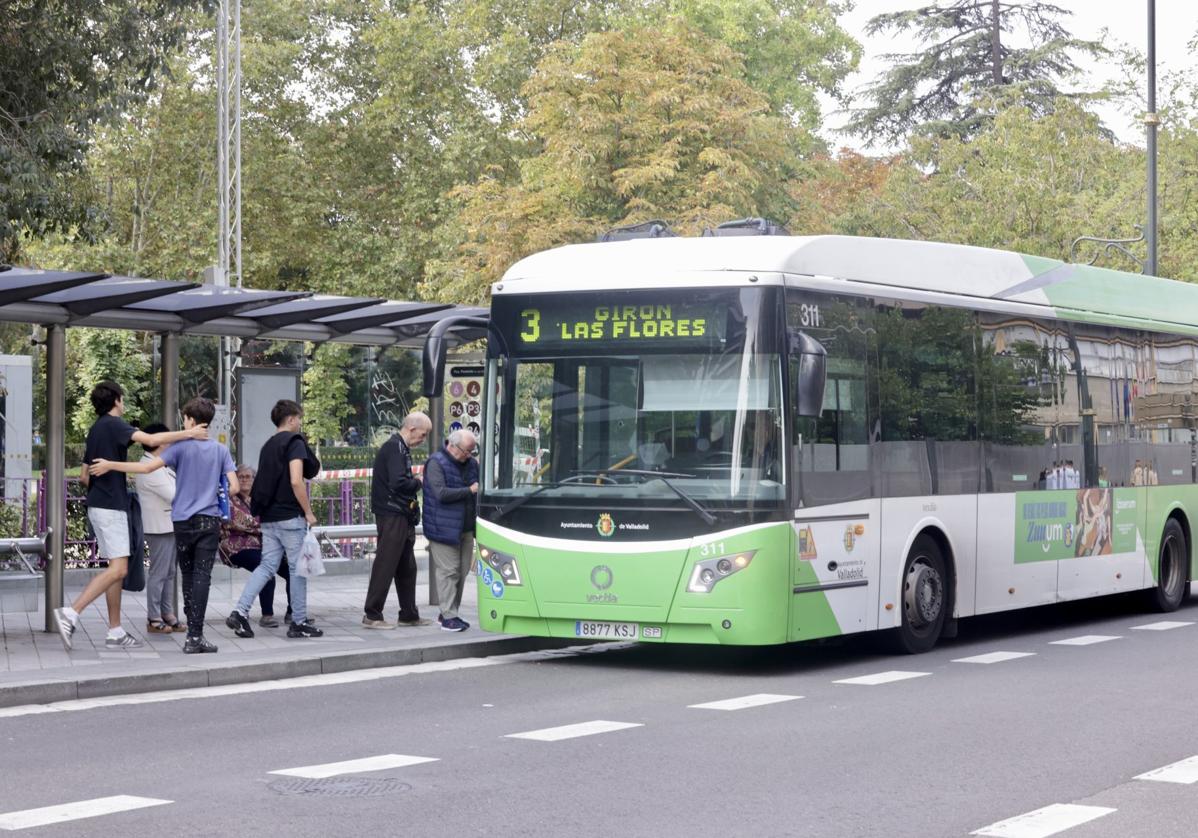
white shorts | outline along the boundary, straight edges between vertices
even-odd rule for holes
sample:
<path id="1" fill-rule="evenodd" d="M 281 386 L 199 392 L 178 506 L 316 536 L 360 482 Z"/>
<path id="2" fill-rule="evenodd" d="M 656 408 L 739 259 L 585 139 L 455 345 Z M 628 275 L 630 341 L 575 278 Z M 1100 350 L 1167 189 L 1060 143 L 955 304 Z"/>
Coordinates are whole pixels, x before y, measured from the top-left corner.
<path id="1" fill-rule="evenodd" d="M 99 557 L 105 559 L 121 558 L 130 556 L 128 520 L 128 512 L 103 508 L 88 508 L 87 514 L 96 538 Z"/>

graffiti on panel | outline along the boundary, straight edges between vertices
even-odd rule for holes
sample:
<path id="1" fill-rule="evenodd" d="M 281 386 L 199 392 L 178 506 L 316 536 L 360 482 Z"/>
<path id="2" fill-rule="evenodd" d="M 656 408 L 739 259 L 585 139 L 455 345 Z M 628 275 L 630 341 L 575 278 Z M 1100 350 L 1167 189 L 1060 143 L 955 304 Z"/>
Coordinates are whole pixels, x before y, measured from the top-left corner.
<path id="1" fill-rule="evenodd" d="M 380 365 L 374 369 L 370 383 L 370 426 L 376 438 L 385 437 L 398 432 L 404 417 L 409 411 L 409 405 L 395 379 L 393 372 Z"/>

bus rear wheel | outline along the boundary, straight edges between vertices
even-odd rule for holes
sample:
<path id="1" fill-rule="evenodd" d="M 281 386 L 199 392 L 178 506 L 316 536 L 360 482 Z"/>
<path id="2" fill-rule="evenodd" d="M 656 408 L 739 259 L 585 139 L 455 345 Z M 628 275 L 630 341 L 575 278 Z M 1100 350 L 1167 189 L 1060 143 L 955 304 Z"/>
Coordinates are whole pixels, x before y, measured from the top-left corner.
<path id="1" fill-rule="evenodd" d="M 902 611 L 900 627 L 894 630 L 891 639 L 894 650 L 900 653 L 917 654 L 931 650 L 939 639 L 945 623 L 948 604 L 948 579 L 944 557 L 937 543 L 927 535 L 920 535 L 914 542 L 904 566 L 900 604 Z"/>
<path id="2" fill-rule="evenodd" d="M 1163 612 L 1171 612 L 1176 610 L 1184 600 L 1188 583 L 1188 548 L 1183 528 L 1175 518 L 1170 518 L 1166 523 L 1162 535 L 1158 558 L 1157 583 L 1151 592 L 1151 604 L 1157 610 Z"/>

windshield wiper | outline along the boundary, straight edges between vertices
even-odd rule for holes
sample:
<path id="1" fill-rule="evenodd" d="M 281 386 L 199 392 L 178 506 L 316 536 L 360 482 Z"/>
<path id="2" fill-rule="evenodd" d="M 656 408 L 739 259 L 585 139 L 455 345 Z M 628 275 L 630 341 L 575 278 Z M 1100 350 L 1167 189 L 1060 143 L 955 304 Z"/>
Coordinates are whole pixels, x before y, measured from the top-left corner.
<path id="1" fill-rule="evenodd" d="M 646 477 L 645 483 L 656 478 L 679 497 L 709 525 L 714 524 L 717 518 L 690 495 L 666 478 L 693 477 L 692 474 L 632 469 L 619 469 L 618 473 Z"/>
<path id="2" fill-rule="evenodd" d="M 600 477 L 602 472 L 590 472 L 577 474 L 564 481 L 559 481 L 540 484 L 537 488 L 525 495 L 519 497 L 502 506 L 498 507 L 496 513 L 496 521 L 523 505 L 533 497 L 549 489 L 564 486 L 575 486 L 580 485 L 580 481 L 589 477 Z M 611 485 L 607 484 L 597 483 L 597 485 Z"/>

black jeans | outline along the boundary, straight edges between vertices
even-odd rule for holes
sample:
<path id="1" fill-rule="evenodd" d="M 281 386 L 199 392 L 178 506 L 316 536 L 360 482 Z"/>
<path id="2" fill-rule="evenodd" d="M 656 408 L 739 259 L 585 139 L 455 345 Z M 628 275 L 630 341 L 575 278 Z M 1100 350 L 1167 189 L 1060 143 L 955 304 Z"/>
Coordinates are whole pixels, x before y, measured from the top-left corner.
<path id="1" fill-rule="evenodd" d="M 415 530 L 404 515 L 375 514 L 378 537 L 376 555 L 371 569 L 364 611 L 367 619 L 378 620 L 384 619 L 383 610 L 393 580 L 399 601 L 399 621 L 413 621 L 419 618 L 415 594 L 417 568 L 414 552 Z"/>
<path id="2" fill-rule="evenodd" d="M 252 573 L 261 562 L 261 548 L 247 548 L 236 553 L 229 558 L 230 563 L 234 566 L 244 569 Z M 273 578 L 258 593 L 262 616 L 273 615 L 273 603 L 276 584 Z M 288 563 L 284 558 L 277 571 L 277 575 L 285 580 L 288 605 L 290 610 L 290 575 Z"/>
<path id="3" fill-rule="evenodd" d="M 188 629 L 187 634 L 189 639 L 202 637 L 211 579 L 211 573 L 220 541 L 220 519 L 214 516 L 196 515 L 186 521 L 174 523 L 177 556 L 182 579 L 184 606 Z"/>

